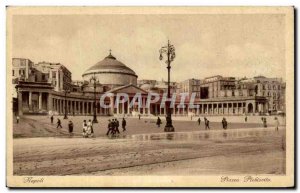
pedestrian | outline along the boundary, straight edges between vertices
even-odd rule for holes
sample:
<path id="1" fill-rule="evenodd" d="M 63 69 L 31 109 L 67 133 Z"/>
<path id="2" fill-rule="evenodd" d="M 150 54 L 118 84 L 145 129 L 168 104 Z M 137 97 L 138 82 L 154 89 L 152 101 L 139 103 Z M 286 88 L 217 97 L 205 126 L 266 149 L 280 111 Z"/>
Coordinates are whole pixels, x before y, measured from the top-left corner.
<path id="1" fill-rule="evenodd" d="M 267 128 L 267 119 L 265 117 L 263 120 L 263 127 Z"/>
<path id="2" fill-rule="evenodd" d="M 223 117 L 222 122 L 222 126 L 224 130 L 225 128 L 225 118 Z"/>
<path id="3" fill-rule="evenodd" d="M 87 132 L 88 136 L 91 136 L 92 137 L 94 132 L 93 131 L 93 125 L 90 119 L 87 124 Z"/>
<path id="4" fill-rule="evenodd" d="M 205 127 L 205 129 L 210 129 L 209 124 L 209 120 L 208 119 L 204 119 L 206 120 Z"/>
<path id="5" fill-rule="evenodd" d="M 158 128 L 159 128 L 161 124 L 161 120 L 159 116 L 157 119 L 157 120 L 156 124 Z"/>
<path id="6" fill-rule="evenodd" d="M 61 121 L 58 117 L 57 122 L 57 127 L 56 128 L 60 127 L 61 128 L 62 128 Z"/>
<path id="7" fill-rule="evenodd" d="M 119 122 L 116 118 L 115 120 L 115 130 L 119 135 L 120 132 L 118 128 L 119 128 Z"/>
<path id="8" fill-rule="evenodd" d="M 200 116 L 197 121 L 199 126 L 200 126 L 201 122 Z"/>
<path id="9" fill-rule="evenodd" d="M 227 121 L 223 116 L 222 123 L 223 129 L 227 129 Z"/>
<path id="10" fill-rule="evenodd" d="M 139 114 L 138 116 L 140 121 L 141 115 Z"/>
<path id="11" fill-rule="evenodd" d="M 191 122 L 193 117 L 191 114 Z"/>
<path id="12" fill-rule="evenodd" d="M 18 115 L 16 117 L 16 123 L 18 124 L 19 123 L 19 119 L 20 119 Z"/>
<path id="13" fill-rule="evenodd" d="M 245 118 L 245 122 L 247 122 L 247 115 Z"/>
<path id="14" fill-rule="evenodd" d="M 109 133 L 113 133 L 112 128 L 113 124 L 112 126 L 112 122 L 109 118 L 108 123 L 109 121 L 107 128 L 108 130 L 106 134 L 108 137 Z"/>
<path id="15" fill-rule="evenodd" d="M 83 133 L 82 134 L 85 139 L 87 136 L 87 124 L 85 119 L 83 122 L 83 126 L 82 124 L 83 128 Z"/>
<path id="16" fill-rule="evenodd" d="M 123 132 L 126 131 L 126 121 L 124 117 L 122 120 L 122 126 Z"/>
<path id="17" fill-rule="evenodd" d="M 68 124 L 69 134 L 71 137 L 73 134 L 73 122 L 70 120 Z"/>
<path id="18" fill-rule="evenodd" d="M 280 125 L 279 120 L 276 116 L 275 119 L 275 130 L 278 131 L 279 129 L 279 123 Z"/>
<path id="19" fill-rule="evenodd" d="M 54 120 L 53 115 L 51 115 L 50 120 L 51 120 L 51 124 L 53 124 L 53 118 Z"/>

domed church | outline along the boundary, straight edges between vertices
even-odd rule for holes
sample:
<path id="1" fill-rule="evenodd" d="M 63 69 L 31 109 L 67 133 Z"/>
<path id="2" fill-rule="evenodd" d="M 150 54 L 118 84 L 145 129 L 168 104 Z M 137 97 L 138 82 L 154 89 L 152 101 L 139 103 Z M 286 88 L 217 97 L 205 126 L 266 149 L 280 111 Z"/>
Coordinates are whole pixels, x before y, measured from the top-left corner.
<path id="1" fill-rule="evenodd" d="M 89 81 L 91 77 L 95 76 L 99 81 L 100 84 L 109 88 L 112 89 L 116 87 L 132 84 L 130 85 L 137 85 L 137 79 L 138 77 L 134 71 L 121 62 L 116 59 L 111 53 L 111 49 L 109 55 L 85 71 L 82 76 L 84 80 Z"/>

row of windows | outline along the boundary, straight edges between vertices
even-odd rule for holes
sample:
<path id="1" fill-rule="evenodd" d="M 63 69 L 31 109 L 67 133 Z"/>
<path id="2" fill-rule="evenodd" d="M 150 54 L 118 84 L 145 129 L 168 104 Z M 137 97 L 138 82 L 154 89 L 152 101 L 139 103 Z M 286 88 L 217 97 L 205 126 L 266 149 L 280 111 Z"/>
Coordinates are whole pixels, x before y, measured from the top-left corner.
<path id="1" fill-rule="evenodd" d="M 263 90 L 268 90 L 266 89 L 272 90 L 270 89 L 277 90 L 277 89 L 280 90 L 281 89 L 280 85 L 272 85 L 274 86 L 270 85 L 263 85 Z"/>
<path id="2" fill-rule="evenodd" d="M 19 73 L 20 77 L 21 75 L 25 75 L 25 70 L 21 70 L 20 68 Z M 12 76 L 15 76 L 15 70 L 12 70 Z"/>

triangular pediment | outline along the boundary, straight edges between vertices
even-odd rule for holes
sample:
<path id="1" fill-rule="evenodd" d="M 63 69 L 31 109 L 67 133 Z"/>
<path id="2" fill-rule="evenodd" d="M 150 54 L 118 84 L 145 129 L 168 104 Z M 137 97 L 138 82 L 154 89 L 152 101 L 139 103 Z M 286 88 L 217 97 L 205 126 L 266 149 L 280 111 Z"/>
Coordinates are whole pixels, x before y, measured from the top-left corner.
<path id="1" fill-rule="evenodd" d="M 134 94 L 139 93 L 144 94 L 148 94 L 148 92 L 134 85 L 131 84 L 127 85 L 115 88 L 107 92 L 114 93 L 121 93 Z"/>

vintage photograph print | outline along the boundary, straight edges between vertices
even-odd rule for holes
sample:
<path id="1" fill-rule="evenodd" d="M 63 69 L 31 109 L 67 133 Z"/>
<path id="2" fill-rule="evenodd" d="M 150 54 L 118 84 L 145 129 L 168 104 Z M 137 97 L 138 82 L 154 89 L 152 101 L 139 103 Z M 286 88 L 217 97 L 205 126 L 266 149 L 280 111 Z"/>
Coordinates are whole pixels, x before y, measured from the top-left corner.
<path id="1" fill-rule="evenodd" d="M 7 6 L 7 64 L 7 103 L 7 187 L 294 187 L 294 7 L 21 7 Z"/>

